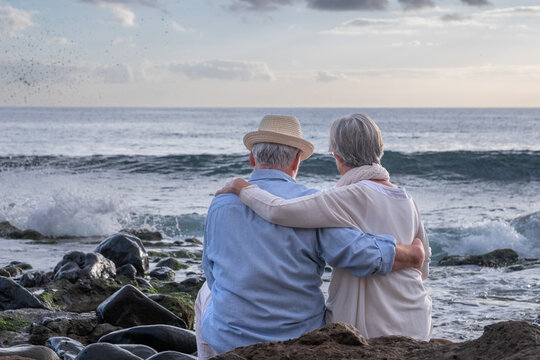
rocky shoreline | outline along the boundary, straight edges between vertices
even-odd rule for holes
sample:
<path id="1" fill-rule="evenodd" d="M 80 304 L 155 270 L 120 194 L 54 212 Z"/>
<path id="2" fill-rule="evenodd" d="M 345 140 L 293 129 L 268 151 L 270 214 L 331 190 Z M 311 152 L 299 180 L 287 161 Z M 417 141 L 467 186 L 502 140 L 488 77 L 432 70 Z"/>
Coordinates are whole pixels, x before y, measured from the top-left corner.
<path id="1" fill-rule="evenodd" d="M 71 251 L 66 253 L 51 272 L 33 270 L 30 264 L 14 261 L 0 269 L 0 359 L 115 359 L 196 359 L 195 335 L 193 331 L 194 311 L 194 299 L 205 278 L 196 272 L 187 274 L 187 278 L 180 282 L 175 282 L 175 272 L 200 261 L 201 251 L 191 251 L 185 247 L 201 245 L 198 239 L 185 239 L 179 251 L 146 251 L 145 245 L 156 247 L 167 245 L 159 232 L 125 229 L 98 243 L 93 252 Z M 443 358 L 464 359 L 533 359 L 540 351 L 540 331 L 538 326 L 523 322 L 511 321 L 496 324 L 488 328 L 479 339 L 461 343 L 437 340 L 428 343 L 397 336 L 366 340 L 354 329 L 346 324 L 331 324 L 293 340 L 252 345 L 220 355 L 219 359 L 272 359 L 279 358 L 302 359 L 363 359 L 398 359 L 402 358 L 421 359 Z M 475 257 L 451 257 L 441 260 L 441 265 L 478 264 L 482 266 L 506 266 L 523 267 L 538 265 L 538 259 L 521 259 L 512 250 L 506 249 Z M 44 236 L 30 230 L 22 231 L 6 223 L 0 223 L 0 238 L 13 238 L 28 239 L 29 234 L 40 240 L 47 240 Z M 156 264 L 150 271 L 150 262 Z"/>

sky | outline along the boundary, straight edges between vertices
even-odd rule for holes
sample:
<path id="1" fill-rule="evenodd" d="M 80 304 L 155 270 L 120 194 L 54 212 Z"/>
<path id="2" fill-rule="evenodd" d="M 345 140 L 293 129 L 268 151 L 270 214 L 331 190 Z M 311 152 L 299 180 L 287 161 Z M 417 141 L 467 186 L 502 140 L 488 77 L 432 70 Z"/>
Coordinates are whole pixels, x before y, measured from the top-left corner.
<path id="1" fill-rule="evenodd" d="M 540 0 L 164 0 L 0 0 L 0 106 L 125 106 L 148 107 L 540 107 Z"/>

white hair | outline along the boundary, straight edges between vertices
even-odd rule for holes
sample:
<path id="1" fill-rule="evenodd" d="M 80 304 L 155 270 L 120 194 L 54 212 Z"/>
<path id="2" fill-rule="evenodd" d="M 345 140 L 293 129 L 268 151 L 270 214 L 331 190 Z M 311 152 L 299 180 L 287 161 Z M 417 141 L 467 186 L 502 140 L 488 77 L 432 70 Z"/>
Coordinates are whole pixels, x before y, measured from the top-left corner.
<path id="1" fill-rule="evenodd" d="M 300 150 L 290 146 L 274 143 L 255 143 L 252 148 L 253 157 L 257 166 L 265 166 L 272 169 L 286 169 L 293 163 L 297 155 Z"/>
<path id="2" fill-rule="evenodd" d="M 374 163 L 379 163 L 383 155 L 383 143 L 381 133 L 378 127 L 373 120 L 366 115 L 357 113 L 340 118 L 334 121 L 330 129 L 329 146 L 329 151 L 339 155 L 343 160 L 346 166 L 351 167 L 357 167 Z"/>

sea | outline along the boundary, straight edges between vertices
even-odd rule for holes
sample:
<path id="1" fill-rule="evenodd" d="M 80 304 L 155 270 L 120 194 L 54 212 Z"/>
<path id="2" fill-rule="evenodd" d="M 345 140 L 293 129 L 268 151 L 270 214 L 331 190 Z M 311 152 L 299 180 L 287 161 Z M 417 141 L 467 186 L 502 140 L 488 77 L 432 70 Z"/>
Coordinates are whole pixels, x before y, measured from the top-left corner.
<path id="1" fill-rule="evenodd" d="M 59 241 L 50 244 L 21 240 L 0 239 L 0 267 L 13 260 L 29 262 L 35 269 L 50 270 L 70 250 L 92 251 L 97 242 L 124 228 L 146 228 L 162 232 L 170 242 L 195 237 L 202 240 L 207 209 L 216 191 L 230 178 L 239 176 L 247 178 L 252 170 L 242 140 L 244 134 L 257 129 L 259 122 L 265 114 L 295 115 L 301 121 L 305 138 L 315 145 L 315 154 L 301 164 L 297 181 L 318 189 L 332 188 L 339 177 L 334 161 L 328 150 L 328 130 L 333 119 L 360 111 L 374 119 L 382 131 L 385 151 L 382 163 L 390 173 L 392 182 L 406 189 L 417 201 L 429 237 L 432 250 L 431 274 L 425 283 L 433 300 L 434 337 L 460 342 L 481 336 L 485 326 L 499 321 L 520 320 L 540 324 L 540 266 L 491 268 L 475 266 L 439 266 L 438 261 L 445 256 L 479 254 L 505 248 L 515 249 L 522 258 L 540 258 L 540 109 L 476 108 L 189 108 L 68 108 L 2 107 L 0 111 L 0 221 L 7 221 L 22 229 L 33 229 Z M 191 273 L 202 273 L 199 263 L 190 268 Z M 327 291 L 329 274 L 325 274 L 323 290 Z M 178 273 L 177 282 L 188 274 Z"/>

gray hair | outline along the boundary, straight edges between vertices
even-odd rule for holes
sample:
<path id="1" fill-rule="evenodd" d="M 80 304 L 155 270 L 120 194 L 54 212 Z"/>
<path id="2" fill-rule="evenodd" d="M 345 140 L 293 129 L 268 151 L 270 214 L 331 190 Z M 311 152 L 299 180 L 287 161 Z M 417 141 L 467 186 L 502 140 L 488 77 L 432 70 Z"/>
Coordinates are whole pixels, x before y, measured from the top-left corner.
<path id="1" fill-rule="evenodd" d="M 292 164 L 300 150 L 290 146 L 274 143 L 257 143 L 252 146 L 252 151 L 256 166 L 265 166 L 272 169 L 286 169 Z"/>
<path id="2" fill-rule="evenodd" d="M 334 121 L 330 129 L 329 146 L 329 151 L 339 155 L 344 161 L 345 165 L 352 168 L 379 162 L 383 155 L 383 143 L 381 133 L 378 127 L 372 119 L 363 114 L 356 113 L 341 118 Z"/>

